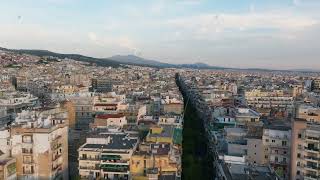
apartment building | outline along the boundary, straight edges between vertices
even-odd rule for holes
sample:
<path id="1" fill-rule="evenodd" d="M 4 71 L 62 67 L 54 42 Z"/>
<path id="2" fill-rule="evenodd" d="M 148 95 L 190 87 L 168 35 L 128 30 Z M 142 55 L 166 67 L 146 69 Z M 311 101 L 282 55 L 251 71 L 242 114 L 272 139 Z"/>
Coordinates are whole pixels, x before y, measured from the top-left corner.
<path id="1" fill-rule="evenodd" d="M 290 179 L 301 180 L 316 180 L 320 179 L 320 162 L 319 164 L 320 156 L 320 124 L 311 123 L 303 119 L 295 119 L 292 125 L 291 160 L 291 168 Z"/>
<path id="2" fill-rule="evenodd" d="M 8 113 L 18 113 L 25 109 L 34 107 L 38 105 L 39 103 L 39 99 L 31 94 L 30 93 L 13 91 L 14 92 L 4 92 L 0 97 L 0 107 L 4 107 L 6 108 Z"/>
<path id="3" fill-rule="evenodd" d="M 75 114 L 75 127 L 76 129 L 87 130 L 89 129 L 89 125 L 93 120 L 93 98 L 91 94 L 89 95 L 85 95 L 77 97 L 71 98 L 71 100 L 74 106 Z"/>
<path id="4" fill-rule="evenodd" d="M 79 174 L 82 179 L 94 178 L 97 179 L 101 178 L 108 179 L 120 179 L 127 180 L 131 179 L 130 164 L 130 160 L 134 151 L 136 150 L 138 142 L 137 136 L 122 132 L 114 133 L 94 133 L 89 135 L 86 140 L 86 143 L 81 146 L 78 150 L 79 154 Z"/>
<path id="5" fill-rule="evenodd" d="M 96 115 L 96 116 L 93 123 L 90 124 L 90 128 L 93 129 L 107 129 L 111 127 L 111 126 L 119 128 L 123 128 L 124 125 L 128 125 L 127 124 L 126 116 L 122 114 L 98 114 L 100 115 Z"/>
<path id="6" fill-rule="evenodd" d="M 315 92 L 320 92 L 320 78 L 318 78 L 313 80 L 312 81 L 311 86 L 311 90 Z"/>
<path id="7" fill-rule="evenodd" d="M 276 172 L 280 177 L 284 178 L 288 178 L 289 176 L 289 171 L 290 167 L 289 166 L 290 162 L 291 134 L 291 129 L 290 125 L 280 124 L 281 123 L 277 124 L 274 124 L 266 125 L 263 130 L 262 143 L 263 141 L 264 151 L 264 164 L 270 164 L 270 165 Z"/>
<path id="8" fill-rule="evenodd" d="M 180 101 L 176 99 L 170 99 L 168 95 L 165 99 L 162 99 L 161 103 L 163 107 L 163 113 L 168 113 L 179 114 L 177 115 L 182 114 L 183 110 L 183 102 Z"/>
<path id="9" fill-rule="evenodd" d="M 254 108 L 259 109 L 269 109 L 273 108 L 282 109 L 280 108 L 288 109 L 292 109 L 294 100 L 293 96 L 289 94 L 279 90 L 280 91 L 263 91 L 259 89 L 253 89 L 255 90 L 245 92 L 245 97 L 247 104 L 248 105 Z"/>
<path id="10" fill-rule="evenodd" d="M 300 105 L 297 112 L 297 118 L 305 119 L 306 120 L 309 122 L 311 122 L 320 123 L 320 107 L 316 107 L 309 105 Z"/>
<path id="11" fill-rule="evenodd" d="M 179 176 L 180 178 L 181 168 L 179 154 L 174 152 L 176 151 L 170 144 L 166 143 L 144 143 L 139 145 L 139 151 L 134 152 L 130 162 L 130 171 L 132 174 L 134 179 L 178 179 Z M 154 177 L 150 178 L 151 174 Z"/>
<path id="12" fill-rule="evenodd" d="M 17 177 L 20 179 L 55 179 L 59 178 L 66 179 L 68 178 L 68 127 L 66 123 L 67 119 L 66 113 L 57 109 L 48 110 L 39 112 L 33 111 L 24 111 L 18 115 L 11 127 L 9 140 L 10 144 L 10 150 L 12 155 L 16 160 L 16 165 Z"/>
<path id="13" fill-rule="evenodd" d="M 92 90 L 98 92 L 112 92 L 113 85 L 115 85 L 119 83 L 120 82 L 107 78 L 93 78 L 91 82 Z"/>
<path id="14" fill-rule="evenodd" d="M 242 124 L 255 123 L 259 123 L 260 119 L 260 114 L 257 112 L 251 109 L 245 108 L 236 108 L 235 113 L 235 119 L 237 123 Z"/>
<path id="15" fill-rule="evenodd" d="M 10 124 L 10 117 L 7 113 L 7 109 L 4 107 L 0 107 L 0 127 L 4 127 L 4 126 L 8 125 L 9 122 Z"/>

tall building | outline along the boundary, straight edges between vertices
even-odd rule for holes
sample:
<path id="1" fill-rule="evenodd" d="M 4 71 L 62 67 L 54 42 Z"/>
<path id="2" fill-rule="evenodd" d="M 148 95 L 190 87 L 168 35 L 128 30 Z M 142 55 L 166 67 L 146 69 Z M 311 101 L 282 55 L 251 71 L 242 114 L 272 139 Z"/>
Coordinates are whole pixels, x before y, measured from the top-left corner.
<path id="1" fill-rule="evenodd" d="M 315 107 L 308 105 L 300 105 L 297 112 L 297 118 L 304 119 L 308 121 L 309 122 L 311 122 L 320 123 L 320 109 L 319 107 Z"/>
<path id="2" fill-rule="evenodd" d="M 288 178 L 289 174 L 290 154 L 290 148 L 291 130 L 290 126 L 282 125 L 277 125 L 273 124 L 265 127 L 264 126 L 263 134 L 262 138 L 264 147 L 265 163 L 265 164 L 269 164 L 277 173 L 280 177 L 284 178 Z"/>
<path id="3" fill-rule="evenodd" d="M 295 119 L 292 125 L 292 131 L 291 154 L 291 168 L 290 166 L 291 171 L 290 175 L 291 175 L 290 179 L 299 180 L 307 179 L 310 180 L 315 180 L 320 179 L 320 166 L 319 162 L 320 156 L 320 124 L 311 123 L 303 119 Z"/>
<path id="4" fill-rule="evenodd" d="M 67 114 L 59 109 L 52 109 L 40 112 L 32 111 L 24 111 L 20 113 L 10 128 L 10 137 L 8 138 L 10 146 L 11 155 L 16 159 L 16 164 L 17 178 L 22 179 L 68 179 L 68 137 Z"/>
<path id="5" fill-rule="evenodd" d="M 92 89 L 93 91 L 102 92 L 111 92 L 114 84 L 117 84 L 117 82 L 111 79 L 103 78 L 99 79 L 101 78 L 93 78 L 91 82 Z"/>
<path id="6" fill-rule="evenodd" d="M 313 80 L 311 84 L 311 90 L 315 92 L 320 92 L 320 78 Z"/>

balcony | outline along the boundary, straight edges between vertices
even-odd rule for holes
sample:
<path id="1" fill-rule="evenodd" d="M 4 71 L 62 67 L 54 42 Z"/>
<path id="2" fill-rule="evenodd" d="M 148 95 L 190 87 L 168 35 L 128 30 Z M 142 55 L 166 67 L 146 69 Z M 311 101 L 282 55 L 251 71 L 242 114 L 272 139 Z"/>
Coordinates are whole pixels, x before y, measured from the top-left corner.
<path id="1" fill-rule="evenodd" d="M 52 144 L 51 147 L 52 150 L 55 150 L 60 148 L 61 146 L 62 148 L 62 144 L 60 143 L 55 143 L 57 144 Z"/>
<path id="2" fill-rule="evenodd" d="M 103 164 L 99 167 L 105 172 L 110 172 L 121 173 L 125 173 L 127 174 L 129 170 L 129 166 L 127 165 L 115 165 L 107 164 Z"/>
<path id="3" fill-rule="evenodd" d="M 306 136 L 306 139 L 310 141 L 317 142 L 319 142 L 320 140 L 320 138 L 308 136 Z"/>
<path id="4" fill-rule="evenodd" d="M 284 166 L 288 165 L 288 162 L 286 161 L 270 161 L 271 164 Z"/>
<path id="5" fill-rule="evenodd" d="M 319 149 L 315 147 L 304 147 L 306 151 L 309 151 L 314 153 L 318 153 L 319 151 Z"/>
<path id="6" fill-rule="evenodd" d="M 305 168 L 310 171 L 318 171 L 319 168 L 317 166 L 311 165 L 305 165 Z"/>
<path id="7" fill-rule="evenodd" d="M 96 170 L 100 171 L 100 166 L 98 165 L 94 166 L 96 167 L 88 166 L 90 167 L 86 166 L 80 166 L 79 169 L 82 170 Z"/>
<path id="8" fill-rule="evenodd" d="M 83 158 L 85 157 L 80 157 L 79 160 L 88 161 L 99 161 L 102 159 L 98 158 L 93 158 L 89 157 Z"/>
<path id="9" fill-rule="evenodd" d="M 101 158 L 101 160 L 106 161 L 116 160 L 120 160 L 121 158 L 121 156 L 119 155 L 102 155 Z"/>
<path id="10" fill-rule="evenodd" d="M 320 176 L 319 176 L 312 174 L 305 174 L 304 177 L 305 175 L 305 179 L 315 180 L 319 180 L 318 179 Z"/>
<path id="11" fill-rule="evenodd" d="M 320 160 L 319 158 L 312 156 L 304 156 L 304 158 L 308 161 L 316 161 Z"/>
<path id="12" fill-rule="evenodd" d="M 23 160 L 23 164 L 33 164 L 35 162 L 32 160 Z"/>
<path id="13" fill-rule="evenodd" d="M 54 161 L 61 157 L 63 155 L 61 154 L 56 154 L 58 155 L 55 154 L 52 159 Z"/>
<path id="14" fill-rule="evenodd" d="M 29 154 L 29 155 L 33 153 L 33 150 L 32 149 L 28 149 L 22 148 L 22 153 L 25 154 Z"/>

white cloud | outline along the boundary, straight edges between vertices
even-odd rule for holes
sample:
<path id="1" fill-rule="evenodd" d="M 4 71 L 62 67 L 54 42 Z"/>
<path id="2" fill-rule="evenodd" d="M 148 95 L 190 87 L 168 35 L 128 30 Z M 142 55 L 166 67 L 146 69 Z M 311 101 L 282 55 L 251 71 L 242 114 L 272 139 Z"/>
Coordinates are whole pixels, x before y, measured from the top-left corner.
<path id="1" fill-rule="evenodd" d="M 181 1 L 177 1 L 177 3 L 185 5 L 197 5 L 201 4 L 202 0 L 179 0 Z"/>
<path id="2" fill-rule="evenodd" d="M 257 13 L 253 14 L 249 13 L 241 14 L 204 14 L 190 17 L 186 17 L 174 19 L 169 20 L 166 24 L 174 28 L 182 29 L 195 35 L 212 35 L 212 32 L 237 31 L 238 30 L 242 31 L 247 30 L 259 30 L 264 29 L 280 31 L 294 31 L 307 28 L 319 23 L 318 20 L 314 19 L 310 17 L 295 15 L 291 13 L 273 13 Z"/>
<path id="3" fill-rule="evenodd" d="M 88 36 L 91 41 L 97 41 L 97 37 L 95 33 L 94 32 L 90 32 L 89 31 Z"/>
<path id="4" fill-rule="evenodd" d="M 127 50 L 130 53 L 136 54 L 141 52 L 140 51 L 138 47 L 136 45 L 129 37 L 125 36 L 116 37 L 106 36 L 99 36 L 95 33 L 93 32 L 89 32 L 88 35 L 89 40 L 95 44 L 101 47 L 108 48 L 113 46 L 114 47 L 122 48 Z"/>

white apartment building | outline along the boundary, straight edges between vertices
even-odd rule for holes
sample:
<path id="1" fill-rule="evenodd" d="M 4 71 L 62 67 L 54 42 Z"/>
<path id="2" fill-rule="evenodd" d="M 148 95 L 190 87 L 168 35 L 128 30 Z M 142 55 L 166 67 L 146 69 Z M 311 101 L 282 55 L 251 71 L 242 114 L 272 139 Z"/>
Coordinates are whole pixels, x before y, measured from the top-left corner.
<path id="1" fill-rule="evenodd" d="M 138 144 L 138 138 L 127 133 L 120 132 L 116 133 L 104 133 L 92 134 L 86 139 L 86 143 L 81 146 L 78 150 L 79 152 L 79 172 L 81 179 L 95 178 L 96 179 L 102 178 L 105 179 L 120 179 L 127 180 L 131 179 L 130 166 L 130 160 L 133 153 L 136 149 Z"/>

